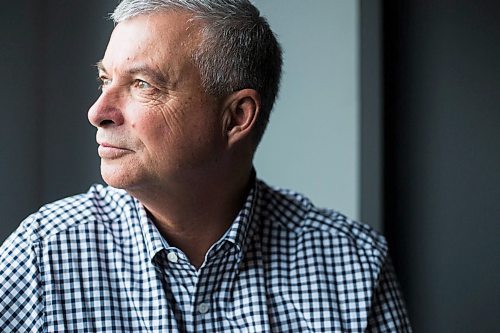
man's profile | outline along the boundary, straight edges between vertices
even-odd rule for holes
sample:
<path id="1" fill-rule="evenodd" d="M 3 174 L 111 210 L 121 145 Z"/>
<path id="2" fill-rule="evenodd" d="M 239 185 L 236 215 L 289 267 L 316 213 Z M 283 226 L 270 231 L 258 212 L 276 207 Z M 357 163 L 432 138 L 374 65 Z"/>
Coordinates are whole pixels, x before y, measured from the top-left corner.
<path id="1" fill-rule="evenodd" d="M 102 92 L 88 113 L 89 122 L 95 127 L 102 177 L 108 186 L 94 185 L 86 193 L 49 204 L 27 218 L 0 249 L 0 331 L 67 332 L 407 332 L 411 331 L 392 268 L 385 239 L 366 226 L 353 221 L 336 211 L 317 208 L 305 197 L 292 191 L 273 188 L 258 178 L 253 166 L 253 156 L 265 130 L 279 87 L 282 61 L 280 46 L 268 24 L 249 0 L 123 0 L 111 16 L 116 24 L 103 57 L 96 63 Z"/>

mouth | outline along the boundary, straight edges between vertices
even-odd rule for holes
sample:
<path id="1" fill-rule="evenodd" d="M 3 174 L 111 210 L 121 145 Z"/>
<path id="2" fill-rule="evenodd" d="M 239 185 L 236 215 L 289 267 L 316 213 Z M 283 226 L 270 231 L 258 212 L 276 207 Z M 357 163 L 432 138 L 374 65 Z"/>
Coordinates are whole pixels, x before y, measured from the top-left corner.
<path id="1" fill-rule="evenodd" d="M 121 157 L 132 152 L 131 150 L 126 148 L 117 146 L 107 143 L 100 143 L 98 149 L 98 155 L 103 159 L 116 159 Z"/>

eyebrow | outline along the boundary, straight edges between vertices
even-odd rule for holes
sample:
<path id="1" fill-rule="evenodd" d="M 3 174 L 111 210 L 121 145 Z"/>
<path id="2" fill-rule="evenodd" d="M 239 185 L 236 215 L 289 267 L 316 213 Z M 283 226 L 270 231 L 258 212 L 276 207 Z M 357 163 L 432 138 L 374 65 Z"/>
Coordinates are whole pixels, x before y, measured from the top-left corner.
<path id="1" fill-rule="evenodd" d="M 146 76 L 150 78 L 156 83 L 162 86 L 167 86 L 169 81 L 167 77 L 160 72 L 155 70 L 150 67 L 146 65 L 137 65 L 139 66 L 132 67 L 126 70 L 126 73 L 130 75 L 140 74 L 144 74 Z M 100 72 L 108 73 L 104 65 L 102 60 L 99 60 L 96 64 L 96 66 Z"/>

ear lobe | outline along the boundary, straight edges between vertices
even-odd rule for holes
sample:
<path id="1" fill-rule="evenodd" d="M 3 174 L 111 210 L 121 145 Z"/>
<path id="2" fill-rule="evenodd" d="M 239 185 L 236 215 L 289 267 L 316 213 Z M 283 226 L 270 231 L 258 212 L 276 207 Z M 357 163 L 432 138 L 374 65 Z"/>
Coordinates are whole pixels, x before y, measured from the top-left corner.
<path id="1" fill-rule="evenodd" d="M 244 89 L 233 93 L 230 97 L 231 99 L 229 103 L 225 119 L 226 133 L 228 139 L 228 143 L 231 144 L 250 136 L 260 110 L 260 97 L 256 90 L 250 89 Z"/>

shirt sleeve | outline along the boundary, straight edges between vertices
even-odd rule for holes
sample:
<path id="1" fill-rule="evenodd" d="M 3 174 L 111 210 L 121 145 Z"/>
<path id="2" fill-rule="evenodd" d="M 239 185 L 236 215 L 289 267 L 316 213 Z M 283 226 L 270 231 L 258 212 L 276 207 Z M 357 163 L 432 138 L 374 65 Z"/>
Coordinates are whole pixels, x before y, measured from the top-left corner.
<path id="1" fill-rule="evenodd" d="M 387 257 L 381 272 L 379 280 L 372 299 L 372 307 L 368 323 L 367 332 L 384 332 L 411 333 L 412 331 L 408 317 L 393 267 L 390 258 Z"/>
<path id="2" fill-rule="evenodd" d="M 37 260 L 34 248 L 31 240 L 31 236 L 26 227 L 33 218 L 32 216 L 24 221 L 21 225 L 5 242 L 0 248 L 0 332 L 43 332 L 43 316 L 42 293 L 40 277 Z"/>

